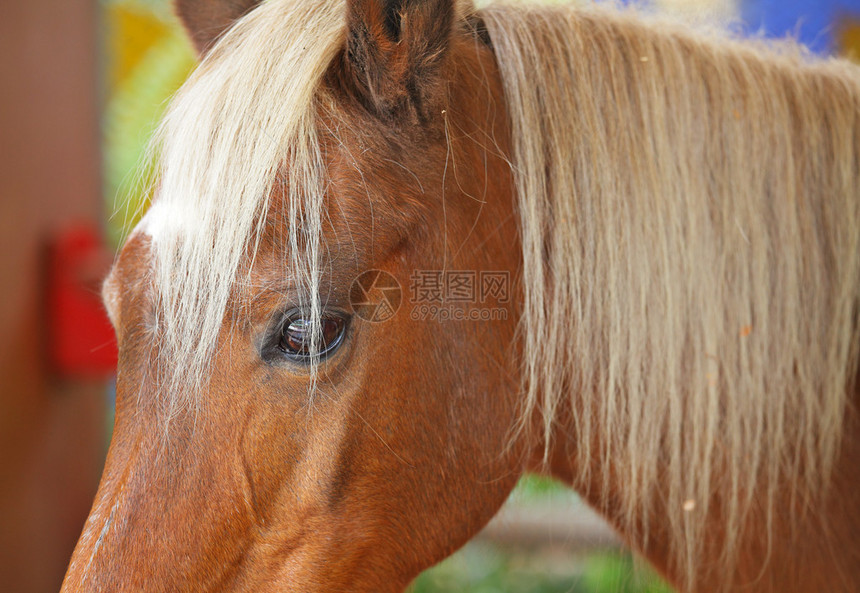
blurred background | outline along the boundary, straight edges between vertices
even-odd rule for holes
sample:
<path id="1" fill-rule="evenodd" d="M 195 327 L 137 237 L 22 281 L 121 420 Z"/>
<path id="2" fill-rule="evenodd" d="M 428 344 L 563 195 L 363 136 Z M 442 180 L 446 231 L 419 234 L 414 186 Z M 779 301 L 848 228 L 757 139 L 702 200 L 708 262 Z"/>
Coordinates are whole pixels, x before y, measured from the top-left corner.
<path id="1" fill-rule="evenodd" d="M 99 286 L 123 235 L 134 223 L 147 198 L 134 190 L 143 148 L 168 99 L 194 67 L 195 59 L 165 0 L 1 0 L 0 5 L 0 285 L 0 590 L 9 593 L 44 593 L 57 591 L 95 492 L 112 426 L 115 345 L 99 299 Z M 461 552 L 418 577 L 414 592 L 654 592 L 670 590 L 644 567 L 640 569 L 600 519 L 592 515 L 570 491 L 533 475 L 524 479 L 496 520 Z M 860 0 L 653 0 L 658 8 L 734 24 L 746 32 L 773 37 L 792 36 L 819 53 L 860 54 Z"/>

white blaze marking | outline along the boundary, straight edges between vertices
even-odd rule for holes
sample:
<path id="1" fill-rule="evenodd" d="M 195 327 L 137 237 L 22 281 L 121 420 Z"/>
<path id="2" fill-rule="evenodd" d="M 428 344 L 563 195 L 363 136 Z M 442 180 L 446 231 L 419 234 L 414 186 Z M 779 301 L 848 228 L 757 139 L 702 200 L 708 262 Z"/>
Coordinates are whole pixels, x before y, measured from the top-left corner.
<path id="1" fill-rule="evenodd" d="M 191 207 L 184 207 L 177 203 L 166 204 L 162 201 L 157 201 L 149 209 L 132 232 L 132 234 L 140 232 L 150 237 L 154 242 L 160 238 L 179 235 L 189 236 L 199 225 L 194 224 L 198 218 Z"/>

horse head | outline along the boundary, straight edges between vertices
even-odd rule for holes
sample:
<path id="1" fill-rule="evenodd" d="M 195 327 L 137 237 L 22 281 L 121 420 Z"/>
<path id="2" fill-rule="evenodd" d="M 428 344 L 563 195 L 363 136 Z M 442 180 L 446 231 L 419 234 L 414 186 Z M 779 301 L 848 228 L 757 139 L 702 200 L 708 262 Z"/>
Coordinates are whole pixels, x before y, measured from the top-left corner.
<path id="1" fill-rule="evenodd" d="M 179 108 L 167 119 L 164 155 L 191 150 L 210 163 L 203 177 L 224 175 L 253 176 L 260 167 L 265 178 L 241 182 L 263 193 L 213 197 L 220 189 L 205 183 L 189 201 L 181 171 L 163 173 L 151 210 L 126 242 L 105 285 L 105 297 L 120 343 L 115 433 L 96 502 L 71 564 L 63 591 L 177 591 L 181 590 L 400 591 L 424 568 L 450 554 L 486 523 L 505 499 L 522 471 L 526 452 L 511 440 L 519 385 L 516 296 L 519 258 L 505 115 L 492 53 L 450 1 L 388 3 L 360 0 L 343 6 L 336 2 L 211 3 L 179 2 L 179 13 L 203 59 L 197 75 L 176 100 L 215 117 L 205 122 L 182 121 Z M 275 125 L 313 130 L 313 145 L 280 143 L 283 131 Z M 251 230 L 228 236 L 239 215 L 232 208 L 254 210 Z M 207 306 L 221 298 L 216 324 L 204 330 Z M 232 100 L 254 105 L 258 117 L 230 109 Z M 204 351 L 203 377 L 188 371 Z M 225 240 L 236 241 L 230 255 L 218 252 Z M 174 143 L 187 133 L 197 138 L 185 147 Z M 224 295 L 213 294 L 218 278 L 224 281 Z M 160 289 L 161 282 L 175 284 L 170 295 Z"/>

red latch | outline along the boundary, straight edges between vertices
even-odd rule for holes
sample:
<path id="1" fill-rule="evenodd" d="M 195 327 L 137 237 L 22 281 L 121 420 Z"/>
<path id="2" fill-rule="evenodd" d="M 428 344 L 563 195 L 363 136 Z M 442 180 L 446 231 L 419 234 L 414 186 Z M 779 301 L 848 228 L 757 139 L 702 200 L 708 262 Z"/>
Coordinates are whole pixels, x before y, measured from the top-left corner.
<path id="1" fill-rule="evenodd" d="M 115 335 L 101 300 L 101 284 L 110 267 L 112 257 L 101 241 L 99 234 L 92 225 L 82 224 L 67 228 L 57 234 L 50 248 L 48 288 L 48 343 L 52 365 L 55 371 L 63 376 L 79 378 L 105 377 L 115 372 L 117 361 L 117 349 Z"/>

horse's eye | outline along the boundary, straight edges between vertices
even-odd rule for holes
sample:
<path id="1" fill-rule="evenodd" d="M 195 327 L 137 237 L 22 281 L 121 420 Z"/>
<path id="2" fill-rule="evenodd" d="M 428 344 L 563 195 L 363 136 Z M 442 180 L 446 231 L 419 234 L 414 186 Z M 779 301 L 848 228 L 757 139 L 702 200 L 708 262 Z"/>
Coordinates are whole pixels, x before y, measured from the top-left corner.
<path id="1" fill-rule="evenodd" d="M 305 362 L 310 360 L 310 352 L 312 341 L 311 320 L 303 317 L 301 312 L 297 312 L 288 317 L 283 326 L 278 344 L 278 348 L 285 354 L 291 358 Z M 330 314 L 323 314 L 320 321 L 319 335 L 317 343 L 320 357 L 324 358 L 334 352 L 342 341 L 346 327 L 346 320 L 341 316 Z"/>

